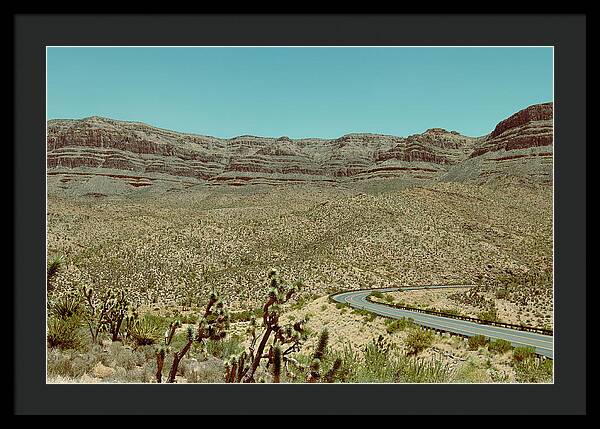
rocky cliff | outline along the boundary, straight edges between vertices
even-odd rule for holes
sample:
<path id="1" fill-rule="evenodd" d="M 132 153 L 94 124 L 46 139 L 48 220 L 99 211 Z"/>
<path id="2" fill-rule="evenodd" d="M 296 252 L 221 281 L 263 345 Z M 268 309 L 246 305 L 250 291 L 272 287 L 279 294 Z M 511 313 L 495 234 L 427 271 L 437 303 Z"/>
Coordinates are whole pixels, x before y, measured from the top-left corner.
<path id="1" fill-rule="evenodd" d="M 423 133 L 404 137 L 375 134 L 349 134 L 336 139 L 299 139 L 244 136 L 227 139 L 174 132 L 135 122 L 127 122 L 93 116 L 80 120 L 49 120 L 47 126 L 47 159 L 49 191 L 104 195 L 133 191 L 141 188 L 164 189 L 182 189 L 193 185 L 303 183 L 310 182 L 335 184 L 375 178 L 395 177 L 414 182 L 437 180 L 464 180 L 485 181 L 497 176 L 515 176 L 550 184 L 552 168 L 552 103 L 546 103 L 529 107 L 500 122 L 488 136 L 470 137 L 439 128 L 432 128 Z"/>

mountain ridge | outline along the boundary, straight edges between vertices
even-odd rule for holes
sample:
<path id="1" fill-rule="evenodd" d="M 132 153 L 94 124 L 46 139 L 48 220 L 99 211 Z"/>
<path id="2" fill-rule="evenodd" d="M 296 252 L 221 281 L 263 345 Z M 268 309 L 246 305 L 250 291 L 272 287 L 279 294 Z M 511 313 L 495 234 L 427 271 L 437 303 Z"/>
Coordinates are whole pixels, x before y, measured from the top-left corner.
<path id="1" fill-rule="evenodd" d="M 227 139 L 198 134 L 182 133 L 141 123 L 94 116 L 81 119 L 52 119 L 47 122 L 47 158 L 48 178 L 52 177 L 51 192 L 86 193 L 85 183 L 93 177 L 104 177 L 122 182 L 113 186 L 119 193 L 140 188 L 179 182 L 184 186 L 225 184 L 229 185 L 295 183 L 334 183 L 371 179 L 398 178 L 413 183 L 442 180 L 484 182 L 497 177 L 514 176 L 530 181 L 548 184 L 552 183 L 553 131 L 553 103 L 543 103 L 527 107 L 499 122 L 489 134 L 477 138 L 440 128 L 429 128 L 425 132 L 404 137 L 372 133 L 349 133 L 334 139 L 310 138 L 292 139 L 286 136 L 268 137 L 244 135 Z M 106 182 L 106 192 L 90 192 L 105 195 L 111 194 L 111 185 Z"/>

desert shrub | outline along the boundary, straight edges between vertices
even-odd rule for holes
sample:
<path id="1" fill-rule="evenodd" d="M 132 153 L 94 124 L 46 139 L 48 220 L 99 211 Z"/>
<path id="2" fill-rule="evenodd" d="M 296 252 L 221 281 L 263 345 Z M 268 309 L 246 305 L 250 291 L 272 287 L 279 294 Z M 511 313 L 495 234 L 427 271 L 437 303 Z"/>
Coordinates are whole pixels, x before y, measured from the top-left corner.
<path id="1" fill-rule="evenodd" d="M 509 289 L 503 288 L 496 290 L 495 297 L 498 299 L 504 299 L 508 298 L 510 294 L 508 290 Z"/>
<path id="2" fill-rule="evenodd" d="M 375 298 L 382 299 L 384 298 L 384 294 L 382 292 L 378 291 L 374 291 L 370 293 L 370 296 Z"/>
<path id="3" fill-rule="evenodd" d="M 122 381 L 126 383 L 137 383 L 146 382 L 144 375 L 145 372 L 143 367 L 137 367 L 137 366 L 127 371 L 126 372 L 124 376 Z"/>
<path id="4" fill-rule="evenodd" d="M 225 338 L 230 321 L 229 317 L 229 313 L 225 307 L 224 303 L 214 290 L 209 296 L 203 315 L 199 320 L 196 327 L 188 326 L 185 333 L 180 333 L 176 335 L 177 328 L 181 327 L 181 323 L 178 319 L 170 324 L 164 338 L 164 343 L 157 349 L 156 358 L 156 381 L 161 384 L 163 370 L 168 370 L 168 374 L 167 383 L 174 383 L 181 370 L 179 365 L 184 357 L 190 350 L 193 345 L 197 347 L 206 340 L 221 340 Z M 172 352 L 173 356 L 170 367 L 165 361 L 166 355 Z"/>
<path id="5" fill-rule="evenodd" d="M 111 361 L 110 366 L 115 368 L 120 367 L 126 370 L 131 370 L 137 366 L 140 362 L 140 356 L 135 353 L 129 346 L 125 346 L 120 342 L 114 342 L 111 346 L 109 352 Z M 142 362 L 143 365 L 146 362 Z"/>
<path id="6" fill-rule="evenodd" d="M 456 373 L 453 381 L 465 383 L 482 383 L 489 382 L 490 377 L 488 374 L 488 369 L 481 366 L 481 364 L 475 359 L 470 358 L 464 362 L 456 369 Z"/>
<path id="7" fill-rule="evenodd" d="M 380 335 L 378 339 L 374 339 L 361 350 L 357 350 L 347 345 L 340 351 L 330 352 L 329 361 L 338 358 L 342 361 L 336 378 L 341 382 L 354 383 L 383 383 L 406 382 L 410 383 L 431 382 L 445 382 L 452 379 L 453 373 L 449 367 L 440 361 L 436 360 L 429 361 L 405 356 L 392 344 Z"/>
<path id="8" fill-rule="evenodd" d="M 317 294 L 303 294 L 293 303 L 291 304 L 290 308 L 294 310 L 298 310 L 302 308 L 309 302 L 319 297 L 318 296 Z M 301 282 L 293 282 L 292 286 L 299 290 L 302 286 L 303 286 Z M 260 314 L 262 315 L 262 310 Z"/>
<path id="9" fill-rule="evenodd" d="M 330 362 L 337 358 L 341 362 L 337 372 L 336 379 L 341 382 L 352 383 L 364 383 L 393 382 L 396 374 L 399 369 L 396 361 L 391 356 L 398 356 L 398 350 L 380 335 L 377 339 L 374 339 L 362 349 L 355 349 L 349 345 L 345 345 L 341 351 L 332 351 L 327 358 Z"/>
<path id="10" fill-rule="evenodd" d="M 434 335 L 431 331 L 427 331 L 421 328 L 418 328 L 411 330 L 406 339 L 405 343 L 408 349 L 408 355 L 415 355 L 432 345 L 434 339 Z"/>
<path id="11" fill-rule="evenodd" d="M 214 357 L 209 357 L 206 361 L 198 362 L 192 358 L 184 362 L 182 366 L 182 376 L 185 377 L 187 383 L 220 383 L 223 381 L 224 363 L 223 361 Z"/>
<path id="12" fill-rule="evenodd" d="M 516 379 L 518 382 L 529 383 L 547 383 L 552 381 L 553 375 L 553 362 L 549 359 L 541 360 L 534 358 L 527 358 L 516 362 L 514 365 L 516 375 Z"/>
<path id="13" fill-rule="evenodd" d="M 253 317 L 256 318 L 260 318 L 262 315 L 262 308 L 257 308 L 253 310 L 245 310 L 240 312 L 232 313 L 231 316 L 231 322 L 250 321 Z"/>
<path id="14" fill-rule="evenodd" d="M 237 336 L 233 335 L 224 339 L 216 341 L 211 339 L 207 340 L 204 346 L 206 353 L 217 358 L 226 359 L 232 355 L 241 353 L 244 349 L 241 339 Z"/>
<path id="15" fill-rule="evenodd" d="M 189 313 L 187 314 L 182 314 L 179 316 L 179 320 L 180 320 L 182 324 L 194 324 L 198 321 L 198 317 L 199 318 L 197 314 Z"/>
<path id="16" fill-rule="evenodd" d="M 384 300 L 385 298 L 385 301 L 390 303 L 394 301 L 394 297 L 388 294 L 389 295 L 385 295 Z"/>
<path id="17" fill-rule="evenodd" d="M 74 378 L 80 377 L 87 373 L 90 373 L 93 368 L 99 361 L 106 365 L 108 364 L 107 360 L 108 354 L 102 352 L 101 346 L 93 345 L 83 353 L 78 353 L 72 350 L 66 350 L 52 349 L 48 351 L 47 368 L 47 372 L 49 376 L 57 376 L 57 375 Z"/>
<path id="18" fill-rule="evenodd" d="M 502 339 L 498 339 L 491 341 L 488 346 L 488 349 L 493 352 L 500 353 L 504 353 L 512 349 L 512 345 L 509 341 Z"/>
<path id="19" fill-rule="evenodd" d="M 329 382 L 350 382 L 354 380 L 356 369 L 364 366 L 359 359 L 359 353 L 355 350 L 349 344 L 345 344 L 342 350 L 327 350 L 320 359 L 320 367 L 324 369 L 325 375 L 329 372 L 326 368 L 332 369 L 336 361 L 339 363 L 334 375 Z M 286 365 L 286 381 L 291 382 L 306 382 L 304 370 L 309 367 L 314 356 L 310 356 L 299 353 L 296 353 L 293 359 L 288 359 L 288 365 Z M 294 361 L 294 364 L 289 364 Z"/>
<path id="20" fill-rule="evenodd" d="M 55 317 L 51 317 L 48 322 L 47 331 L 47 343 L 50 348 L 69 349 L 78 349 L 82 347 L 83 343 L 83 336 L 81 332 L 81 323 L 79 317 L 71 317 L 64 319 Z"/>
<path id="21" fill-rule="evenodd" d="M 487 345 L 489 341 L 484 335 L 476 335 L 468 338 L 468 346 L 469 350 L 476 350 Z"/>
<path id="22" fill-rule="evenodd" d="M 396 347 L 382 338 L 384 337 L 380 336 L 375 340 L 365 346 L 363 354 L 364 364 L 364 370 L 359 373 L 360 378 L 370 380 L 370 382 L 385 382 L 393 379 L 397 370 L 391 361 L 390 363 L 390 357 Z"/>
<path id="23" fill-rule="evenodd" d="M 535 349 L 532 347 L 527 346 L 529 347 L 518 347 L 514 348 L 513 353 L 513 362 L 521 362 L 525 360 L 532 359 L 535 357 Z"/>
<path id="24" fill-rule="evenodd" d="M 408 318 L 401 318 L 396 320 L 386 319 L 386 325 L 387 323 L 386 332 L 389 334 L 391 334 L 398 331 L 402 331 L 406 329 L 414 327 L 414 323 L 412 319 Z"/>
<path id="25" fill-rule="evenodd" d="M 47 372 L 48 376 L 73 376 L 73 371 L 74 372 L 72 367 L 73 361 L 72 357 L 70 353 L 66 353 L 56 348 L 48 350 L 47 357 Z"/>
<path id="26" fill-rule="evenodd" d="M 376 314 L 375 314 L 363 309 L 357 309 L 355 308 L 352 312 L 352 314 L 355 314 L 360 315 L 364 317 L 366 322 L 370 322 L 374 320 L 376 316 Z"/>
<path id="27" fill-rule="evenodd" d="M 491 309 L 478 313 L 477 318 L 482 320 L 495 322 L 499 321 L 496 308 L 491 308 Z"/>
<path id="28" fill-rule="evenodd" d="M 445 309 L 440 309 L 439 312 L 451 315 L 459 316 L 462 314 L 460 310 L 459 309 L 451 308 L 443 308 Z"/>
<path id="29" fill-rule="evenodd" d="M 399 361 L 401 369 L 397 372 L 395 382 L 416 383 L 441 383 L 451 381 L 453 374 L 453 372 L 449 366 L 441 361 L 437 360 L 427 360 L 416 358 L 404 358 Z"/>

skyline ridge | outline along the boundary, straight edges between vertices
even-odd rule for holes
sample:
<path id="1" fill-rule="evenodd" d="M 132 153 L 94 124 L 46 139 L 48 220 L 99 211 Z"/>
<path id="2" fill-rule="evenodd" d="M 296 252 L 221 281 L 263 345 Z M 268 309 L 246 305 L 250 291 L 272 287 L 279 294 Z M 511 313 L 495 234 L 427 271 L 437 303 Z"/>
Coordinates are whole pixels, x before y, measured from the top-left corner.
<path id="1" fill-rule="evenodd" d="M 311 140 L 322 140 L 329 141 L 352 135 L 365 135 L 384 136 L 404 138 L 414 135 L 418 135 L 426 133 L 432 130 L 442 130 L 449 133 L 456 133 L 462 136 L 474 138 L 481 138 L 486 136 L 493 132 L 495 124 L 488 133 L 481 135 L 472 135 L 464 134 L 460 131 L 455 129 L 449 129 L 442 127 L 432 126 L 420 132 L 411 134 L 401 135 L 366 131 L 362 132 L 358 131 L 348 132 L 332 138 L 311 136 L 299 137 L 290 137 L 286 135 L 262 135 L 245 133 L 228 137 L 224 137 L 212 135 L 185 131 L 157 126 L 143 121 L 121 119 L 99 115 L 92 115 L 81 118 L 49 118 L 46 122 L 59 121 L 83 121 L 93 119 L 98 119 L 106 121 L 112 121 L 131 124 L 137 124 L 160 130 L 172 132 L 179 134 L 220 139 L 221 140 L 234 140 L 243 137 L 254 137 L 268 139 L 276 139 L 287 138 L 294 141 Z M 542 105 L 554 104 L 553 100 L 548 102 L 534 103 L 515 111 L 510 115 L 505 117 L 495 122 L 496 125 L 502 121 L 511 117 L 511 116 L 535 106 Z"/>

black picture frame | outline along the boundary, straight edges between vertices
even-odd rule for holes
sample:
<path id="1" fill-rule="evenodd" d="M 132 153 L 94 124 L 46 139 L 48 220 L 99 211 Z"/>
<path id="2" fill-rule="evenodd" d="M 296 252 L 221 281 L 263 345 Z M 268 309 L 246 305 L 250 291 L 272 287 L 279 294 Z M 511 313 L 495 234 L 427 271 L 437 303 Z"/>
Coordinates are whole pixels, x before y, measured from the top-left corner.
<path id="1" fill-rule="evenodd" d="M 586 143 L 586 16 L 582 14 L 562 15 L 95 15 L 18 15 L 13 15 L 14 35 L 14 186 L 13 190 L 14 238 L 14 413 L 19 414 L 558 414 L 583 414 L 587 413 L 586 272 L 586 177 L 587 172 Z M 45 69 L 45 46 L 72 46 L 92 46 L 103 45 L 213 46 L 218 45 L 341 46 L 554 46 L 555 74 L 555 383 L 549 385 L 234 385 L 47 385 L 45 378 L 45 231 L 46 226 Z"/>

